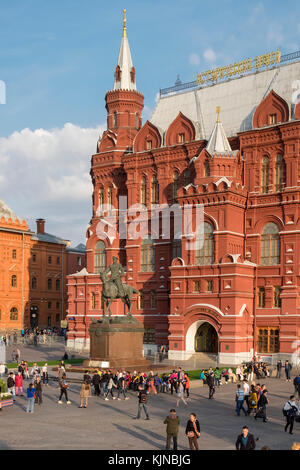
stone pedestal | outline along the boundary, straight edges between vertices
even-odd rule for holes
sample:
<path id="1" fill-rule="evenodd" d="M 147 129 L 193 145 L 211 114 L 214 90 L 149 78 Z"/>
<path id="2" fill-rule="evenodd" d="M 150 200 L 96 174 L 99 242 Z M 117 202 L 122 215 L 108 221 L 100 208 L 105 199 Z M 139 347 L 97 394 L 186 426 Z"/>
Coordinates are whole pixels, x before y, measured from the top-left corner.
<path id="1" fill-rule="evenodd" d="M 90 340 L 90 359 L 84 362 L 84 366 L 97 367 L 101 367 L 117 369 L 129 369 L 136 368 L 140 370 L 149 366 L 150 362 L 143 357 L 143 342 L 144 328 L 138 321 L 131 316 L 123 317 L 105 317 L 100 321 L 93 320 L 89 328 Z M 103 365 L 103 362 L 108 364 Z"/>

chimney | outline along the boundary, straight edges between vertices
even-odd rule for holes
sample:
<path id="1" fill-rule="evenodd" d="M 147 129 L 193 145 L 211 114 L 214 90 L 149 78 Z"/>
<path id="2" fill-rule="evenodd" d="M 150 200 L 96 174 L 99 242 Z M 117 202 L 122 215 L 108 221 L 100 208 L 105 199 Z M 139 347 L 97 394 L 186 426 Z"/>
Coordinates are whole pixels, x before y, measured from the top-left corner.
<path id="1" fill-rule="evenodd" d="M 38 219 L 36 220 L 37 228 L 37 233 L 44 234 L 45 232 L 45 219 Z"/>

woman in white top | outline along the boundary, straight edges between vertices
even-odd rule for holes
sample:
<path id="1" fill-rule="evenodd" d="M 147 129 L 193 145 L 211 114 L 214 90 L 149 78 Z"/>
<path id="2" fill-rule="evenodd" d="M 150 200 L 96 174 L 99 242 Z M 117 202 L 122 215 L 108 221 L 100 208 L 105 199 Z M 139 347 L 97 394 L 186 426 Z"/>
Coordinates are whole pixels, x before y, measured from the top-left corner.
<path id="1" fill-rule="evenodd" d="M 180 381 L 177 387 L 177 401 L 176 405 L 178 408 L 180 400 L 182 400 L 185 405 L 187 405 L 187 403 L 184 398 L 184 388 L 182 382 Z"/>

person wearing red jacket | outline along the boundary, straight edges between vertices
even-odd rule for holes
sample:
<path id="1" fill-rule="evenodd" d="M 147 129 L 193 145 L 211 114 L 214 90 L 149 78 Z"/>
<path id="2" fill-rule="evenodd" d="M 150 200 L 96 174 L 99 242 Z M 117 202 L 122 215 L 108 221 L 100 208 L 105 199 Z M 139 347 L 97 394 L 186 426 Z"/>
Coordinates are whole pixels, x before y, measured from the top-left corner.
<path id="1" fill-rule="evenodd" d="M 20 395 L 23 396 L 23 379 L 22 372 L 19 371 L 17 375 L 15 377 L 15 385 L 16 395 L 19 395 L 19 391 L 20 391 Z"/>

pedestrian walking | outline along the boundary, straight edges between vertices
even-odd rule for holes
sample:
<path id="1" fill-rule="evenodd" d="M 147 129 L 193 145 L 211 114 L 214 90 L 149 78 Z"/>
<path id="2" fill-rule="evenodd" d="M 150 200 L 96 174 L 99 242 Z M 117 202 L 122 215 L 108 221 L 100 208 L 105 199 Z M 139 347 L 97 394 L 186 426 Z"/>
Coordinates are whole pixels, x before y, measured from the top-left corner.
<path id="1" fill-rule="evenodd" d="M 298 399 L 300 399 L 300 374 L 297 374 L 294 379 L 293 382 L 294 387 L 295 391 L 295 392 L 293 393 L 298 394 Z"/>
<path id="2" fill-rule="evenodd" d="M 249 397 L 249 390 L 250 388 L 247 380 L 245 378 L 243 381 L 244 400 L 246 402 L 247 406 L 247 410 L 248 414 L 250 414 Z"/>
<path id="3" fill-rule="evenodd" d="M 255 415 L 257 408 L 258 398 L 256 389 L 254 385 L 251 385 L 249 396 L 249 407 L 250 413 L 249 413 L 250 415 L 253 410 Z"/>
<path id="4" fill-rule="evenodd" d="M 243 405 L 244 401 L 244 391 L 241 385 L 242 384 L 237 384 L 237 390 L 235 395 L 236 407 L 236 412 L 237 416 L 240 416 L 240 412 L 241 410 L 243 411 L 245 416 L 249 415 Z"/>
<path id="5" fill-rule="evenodd" d="M 215 377 L 213 372 L 212 372 L 208 375 L 207 379 L 207 383 L 209 388 L 209 399 L 213 399 L 213 396 L 215 392 Z"/>
<path id="6" fill-rule="evenodd" d="M 117 399 L 116 398 L 113 393 L 113 389 L 116 388 L 117 388 L 117 386 L 114 381 L 113 378 L 113 374 L 109 374 L 108 382 L 107 387 L 107 391 L 105 395 L 105 401 L 109 401 L 108 395 L 110 394 L 113 400 Z"/>
<path id="7" fill-rule="evenodd" d="M 196 418 L 196 414 L 191 412 L 188 422 L 187 422 L 185 434 L 187 435 L 189 443 L 189 446 L 190 450 L 199 450 L 198 441 L 197 439 L 200 437 L 200 426 L 199 422 Z"/>
<path id="8" fill-rule="evenodd" d="M 34 413 L 34 407 L 35 395 L 35 391 L 36 391 L 32 383 L 30 383 L 27 389 L 27 403 L 26 412 L 29 413 L 29 412 Z"/>
<path id="9" fill-rule="evenodd" d="M 187 372 L 186 374 L 185 372 L 184 377 L 183 383 L 184 385 L 184 390 L 186 394 L 186 397 L 189 398 L 190 396 L 190 380 Z"/>
<path id="10" fill-rule="evenodd" d="M 187 404 L 187 403 L 184 398 L 184 389 L 182 381 L 180 381 L 177 385 L 177 396 L 176 407 L 178 407 L 180 402 L 181 399 L 186 406 Z"/>
<path id="11" fill-rule="evenodd" d="M 298 409 L 297 405 L 295 401 L 295 395 L 291 395 L 290 398 L 285 404 L 283 408 L 283 413 L 286 418 L 286 424 L 284 429 L 286 433 L 289 427 L 289 434 L 293 434 L 293 431 L 294 421 L 298 411 Z"/>
<path id="12" fill-rule="evenodd" d="M 101 377 L 97 370 L 95 370 L 92 379 L 92 383 L 94 387 L 94 392 L 96 396 L 100 396 L 100 385 Z"/>
<path id="13" fill-rule="evenodd" d="M 167 426 L 166 430 L 167 436 L 166 446 L 166 450 L 170 450 L 171 440 L 173 440 L 173 450 L 177 451 L 179 426 L 180 422 L 179 418 L 176 414 L 176 410 L 175 409 L 171 409 L 169 415 L 165 418 L 164 422 Z"/>
<path id="14" fill-rule="evenodd" d="M 39 376 L 36 377 L 35 388 L 35 404 L 37 404 L 41 405 L 43 400 L 42 397 L 42 385 L 41 380 Z"/>
<path id="15" fill-rule="evenodd" d="M 263 418 L 263 422 L 267 422 L 267 414 L 266 416 L 267 405 L 269 402 L 267 396 L 267 389 L 264 389 L 262 394 L 258 402 L 258 408 L 257 412 L 254 417 L 256 421 L 258 417 L 259 417 Z"/>
<path id="16" fill-rule="evenodd" d="M 91 386 L 88 380 L 89 379 L 85 379 L 81 386 L 80 395 L 80 404 L 79 408 L 87 408 L 88 404 L 88 399 L 91 395 Z"/>
<path id="17" fill-rule="evenodd" d="M 69 387 L 67 382 L 66 379 L 66 374 L 63 374 L 60 385 L 60 396 L 58 402 L 60 404 L 62 404 L 62 397 L 64 394 L 66 401 L 67 404 L 71 404 L 71 401 L 69 400 L 67 391 Z"/>
<path id="18" fill-rule="evenodd" d="M 251 433 L 250 435 L 247 425 L 242 428 L 242 433 L 237 437 L 236 444 L 236 450 L 255 450 L 256 445 L 254 437 Z"/>
<path id="19" fill-rule="evenodd" d="M 123 373 L 120 373 L 119 375 L 117 389 L 118 391 L 117 398 L 119 401 L 121 400 L 120 396 L 122 393 L 124 400 L 128 400 L 129 398 L 126 393 L 127 392 L 126 387 L 126 383 L 125 378 Z"/>
<path id="20" fill-rule="evenodd" d="M 138 394 L 138 413 L 136 418 L 134 419 L 140 419 L 142 408 L 144 411 L 146 416 L 146 420 L 148 420 L 150 419 L 148 410 L 147 405 L 146 406 L 148 400 L 147 393 L 143 388 L 142 385 L 139 385 L 138 388 L 139 393 Z"/>

